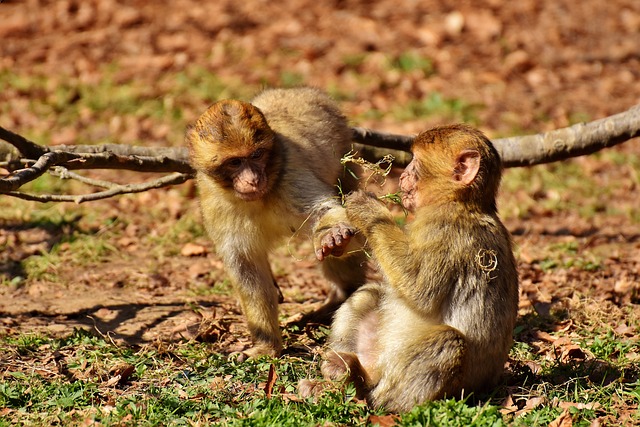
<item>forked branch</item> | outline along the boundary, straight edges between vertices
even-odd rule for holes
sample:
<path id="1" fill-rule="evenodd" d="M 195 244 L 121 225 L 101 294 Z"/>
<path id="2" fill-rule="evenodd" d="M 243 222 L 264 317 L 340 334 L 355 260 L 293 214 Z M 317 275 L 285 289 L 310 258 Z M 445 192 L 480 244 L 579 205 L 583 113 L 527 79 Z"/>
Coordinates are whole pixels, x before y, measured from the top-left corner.
<path id="1" fill-rule="evenodd" d="M 140 192 L 185 182 L 195 175 L 188 161 L 188 150 L 183 147 L 152 148 L 116 144 L 59 146 L 51 147 L 42 146 L 0 126 L 0 139 L 8 142 L 15 150 L 11 153 L 0 145 L 0 154 L 7 159 L 0 162 L 0 167 L 8 172 L 0 177 L 0 193 L 29 200 L 43 201 L 72 201 L 78 203 L 110 197 L 120 194 Z M 496 139 L 492 140 L 506 167 L 527 166 L 557 161 L 592 153 L 621 143 L 640 135 L 640 104 L 624 112 L 588 123 L 583 123 L 539 134 Z M 364 159 L 374 162 L 391 153 L 395 158 L 395 165 L 402 167 L 407 165 L 411 158 L 409 151 L 414 137 L 387 133 L 356 127 L 353 131 L 354 147 Z M 25 184 L 39 177 L 47 171 L 64 179 L 74 179 L 104 190 L 82 195 L 34 195 L 16 191 Z M 82 169 L 123 169 L 141 172 L 159 172 L 172 174 L 140 184 L 121 184 L 91 179 L 69 171 Z"/>

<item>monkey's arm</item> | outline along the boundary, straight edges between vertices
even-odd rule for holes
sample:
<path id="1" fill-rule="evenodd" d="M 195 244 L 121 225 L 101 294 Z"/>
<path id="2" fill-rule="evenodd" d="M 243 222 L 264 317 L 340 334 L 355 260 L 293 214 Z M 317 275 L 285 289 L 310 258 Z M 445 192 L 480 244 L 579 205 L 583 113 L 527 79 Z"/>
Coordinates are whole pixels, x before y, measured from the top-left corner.
<path id="1" fill-rule="evenodd" d="M 359 229 L 366 239 L 366 243 L 371 249 L 374 257 L 387 279 L 388 285 L 395 289 L 410 305 L 422 310 L 439 306 L 450 290 L 451 277 L 447 274 L 448 268 L 442 268 L 448 264 L 446 260 L 448 253 L 446 249 L 433 250 L 427 242 L 416 242 L 401 228 L 397 225 L 393 217 L 386 207 L 378 200 L 369 196 L 364 191 L 358 191 L 348 196 L 346 203 L 347 216 L 351 223 Z"/>
<path id="2" fill-rule="evenodd" d="M 410 242 L 407 235 L 396 223 L 390 212 L 381 202 L 362 191 L 358 191 L 347 196 L 345 205 L 348 219 L 364 236 L 366 243 L 371 249 L 382 270 L 391 283 L 409 283 L 416 280 L 418 272 L 404 268 L 408 259 L 413 259 L 414 255 L 410 249 Z"/>
<path id="3" fill-rule="evenodd" d="M 249 328 L 255 347 L 246 353 L 253 355 L 278 355 L 282 346 L 278 320 L 278 306 L 279 294 L 273 278 L 268 260 L 268 253 L 275 239 L 273 234 L 268 234 L 270 222 L 266 216 L 259 217 L 250 210 L 249 204 L 235 203 L 233 199 L 225 196 L 224 190 L 204 174 L 200 173 L 198 179 L 201 207 L 204 225 L 224 264 L 226 273 L 240 302 L 241 308 L 247 319 Z M 255 218 L 262 219 L 262 223 Z"/>
<path id="4" fill-rule="evenodd" d="M 356 229 L 348 220 L 345 209 L 340 203 L 340 199 L 335 192 L 335 187 L 322 180 L 317 176 L 305 170 L 296 169 L 295 173 L 288 174 L 284 179 L 289 182 L 292 194 L 289 198 L 295 209 L 306 217 L 305 222 L 309 224 L 311 229 L 315 255 L 320 262 L 329 256 L 340 257 L 361 248 L 361 243 L 357 243 L 353 237 L 356 233 Z"/>

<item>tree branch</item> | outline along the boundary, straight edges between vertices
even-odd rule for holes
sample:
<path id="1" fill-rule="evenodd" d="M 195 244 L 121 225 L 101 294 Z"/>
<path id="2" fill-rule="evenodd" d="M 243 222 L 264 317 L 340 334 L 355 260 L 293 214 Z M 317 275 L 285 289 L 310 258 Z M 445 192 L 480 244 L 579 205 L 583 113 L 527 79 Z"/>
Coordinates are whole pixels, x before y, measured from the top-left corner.
<path id="1" fill-rule="evenodd" d="M 557 161 L 592 153 L 621 143 L 640 135 L 640 105 L 637 105 L 624 112 L 588 123 L 581 123 L 569 127 L 538 134 L 496 139 L 492 141 L 499 153 L 505 167 L 529 166 Z M 353 128 L 353 135 L 354 141 L 365 145 L 388 149 L 408 151 L 413 140 L 412 136 L 397 135 L 360 128 Z M 397 162 L 406 167 L 406 163 Z"/>
<path id="2" fill-rule="evenodd" d="M 9 151 L 1 165 L 11 173 L 0 177 L 0 193 L 31 200 L 46 201 L 73 201 L 77 203 L 105 198 L 120 194 L 144 191 L 154 188 L 182 183 L 194 176 L 194 171 L 188 163 L 188 150 L 184 147 L 167 147 L 157 148 L 122 145 L 118 144 L 57 146 L 51 147 L 41 146 L 15 133 L 0 127 L 0 137 L 18 150 L 18 159 Z M 501 156 L 505 167 L 527 166 L 567 159 L 595 152 L 601 149 L 619 144 L 640 135 L 640 104 L 624 112 L 585 124 L 580 124 L 539 134 L 497 139 L 492 140 Z M 353 131 L 354 148 L 360 156 L 373 163 L 391 153 L 394 157 L 396 166 L 406 166 L 411 159 L 410 148 L 414 137 L 387 133 L 356 127 Z M 57 195 L 33 195 L 15 191 L 21 186 L 39 177 L 48 170 L 63 178 L 72 178 L 97 187 L 105 188 L 105 191 L 77 196 Z M 142 172 L 176 172 L 171 175 L 146 183 L 125 185 L 90 179 L 68 171 L 80 169 L 124 169 Z"/>
<path id="3" fill-rule="evenodd" d="M 15 147 L 25 158 L 35 159 L 40 157 L 50 150 L 46 147 L 42 146 L 30 141 L 18 134 L 12 132 L 0 126 L 0 139 L 7 141 Z"/>
<path id="4" fill-rule="evenodd" d="M 72 172 L 65 168 L 60 166 L 56 166 L 48 172 L 53 176 L 59 177 L 61 179 L 73 179 L 91 186 L 110 189 L 120 185 L 109 181 L 100 180 L 91 178 Z"/>
<path id="5" fill-rule="evenodd" d="M 27 168 L 19 170 L 8 176 L 0 179 L 0 192 L 5 193 L 15 190 L 19 188 L 26 183 L 36 179 L 46 172 L 52 167 L 60 164 L 69 162 L 77 159 L 77 156 L 72 153 L 64 152 L 46 152 L 32 165 Z"/>
<path id="6" fill-rule="evenodd" d="M 640 135 L 640 105 L 636 105 L 625 112 L 587 123 L 582 123 L 540 134 L 498 139 L 493 141 L 503 160 L 505 167 L 529 166 L 539 164 L 552 162 L 594 153 L 604 148 L 611 147 L 629 140 Z"/>

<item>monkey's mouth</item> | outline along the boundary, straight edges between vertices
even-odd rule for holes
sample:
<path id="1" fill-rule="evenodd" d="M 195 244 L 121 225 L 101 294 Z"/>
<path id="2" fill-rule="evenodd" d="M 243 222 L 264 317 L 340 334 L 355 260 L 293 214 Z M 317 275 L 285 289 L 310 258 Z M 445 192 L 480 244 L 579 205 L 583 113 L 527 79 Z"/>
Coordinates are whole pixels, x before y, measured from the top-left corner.
<path id="1" fill-rule="evenodd" d="M 257 200 L 261 198 L 263 194 L 264 193 L 260 191 L 240 192 L 236 191 L 236 193 L 237 197 L 244 201 L 253 201 Z"/>
<path id="2" fill-rule="evenodd" d="M 413 190 L 409 190 L 411 191 L 402 192 L 401 197 L 402 204 L 404 208 L 411 211 L 413 209 L 415 202 L 415 193 Z"/>

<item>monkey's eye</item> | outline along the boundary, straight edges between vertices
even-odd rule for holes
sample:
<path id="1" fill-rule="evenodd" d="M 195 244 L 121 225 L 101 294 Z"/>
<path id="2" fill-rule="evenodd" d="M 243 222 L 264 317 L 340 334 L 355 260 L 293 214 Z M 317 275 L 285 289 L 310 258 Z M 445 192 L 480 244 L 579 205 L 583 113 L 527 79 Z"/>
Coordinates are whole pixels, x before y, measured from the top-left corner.
<path id="1" fill-rule="evenodd" d="M 232 158 L 227 161 L 227 165 L 233 168 L 237 168 L 242 164 L 242 160 L 239 158 Z"/>
<path id="2" fill-rule="evenodd" d="M 263 149 L 259 149 L 255 151 L 250 155 L 250 159 L 257 160 L 261 158 L 262 158 L 265 152 L 265 150 Z"/>

